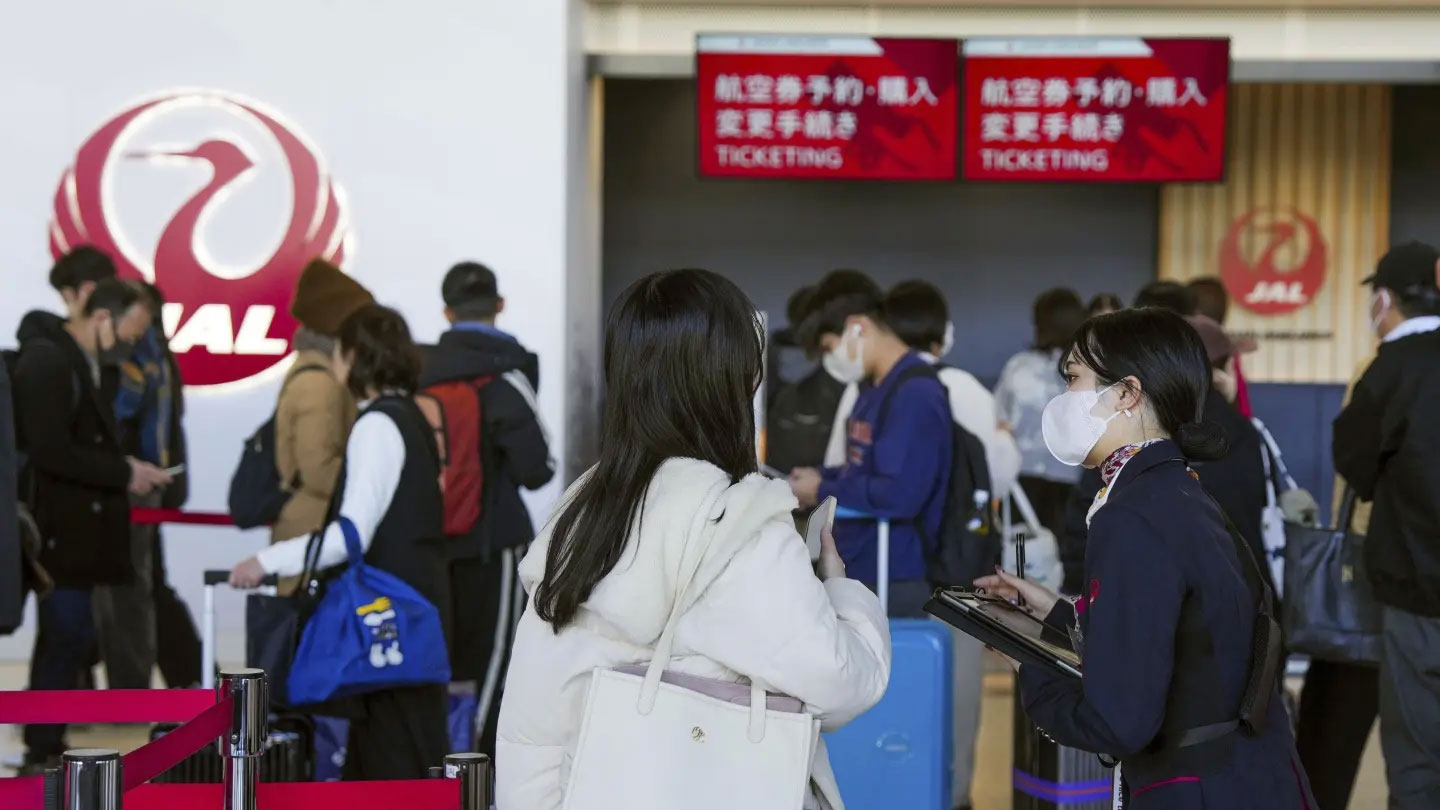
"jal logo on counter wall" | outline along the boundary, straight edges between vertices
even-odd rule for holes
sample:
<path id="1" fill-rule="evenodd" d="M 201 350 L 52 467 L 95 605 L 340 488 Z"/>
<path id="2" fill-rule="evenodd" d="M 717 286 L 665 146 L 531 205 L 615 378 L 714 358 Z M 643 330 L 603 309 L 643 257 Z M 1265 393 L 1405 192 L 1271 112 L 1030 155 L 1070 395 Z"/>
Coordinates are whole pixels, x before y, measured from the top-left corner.
<path id="1" fill-rule="evenodd" d="M 1232 299 L 1245 309 L 1261 315 L 1279 315 L 1297 310 L 1311 303 L 1324 284 L 1327 267 L 1328 250 L 1319 226 L 1313 218 L 1293 208 L 1262 208 L 1245 213 L 1232 224 L 1222 241 L 1219 254 L 1220 275 Z"/>
<path id="2" fill-rule="evenodd" d="M 344 198 L 323 165 L 318 151 L 296 127 L 259 103 L 217 90 L 187 90 L 166 93 L 132 106 L 103 124 L 83 143 L 57 188 L 48 242 L 55 257 L 79 245 L 92 245 L 113 256 L 122 277 L 150 279 L 166 297 L 162 322 L 187 386 L 219 386 L 247 380 L 272 369 L 289 354 L 289 340 L 296 327 L 288 307 L 298 277 L 307 261 L 319 256 L 340 265 L 350 249 Z"/>

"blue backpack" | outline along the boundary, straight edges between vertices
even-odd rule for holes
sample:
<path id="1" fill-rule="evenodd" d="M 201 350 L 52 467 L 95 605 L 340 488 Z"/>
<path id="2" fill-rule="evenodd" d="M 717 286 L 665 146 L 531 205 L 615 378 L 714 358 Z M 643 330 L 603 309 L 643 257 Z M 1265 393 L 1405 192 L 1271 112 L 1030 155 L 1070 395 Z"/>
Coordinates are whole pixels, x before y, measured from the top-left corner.
<path id="1" fill-rule="evenodd" d="M 350 560 L 348 569 L 329 585 L 304 628 L 287 681 L 288 702 L 292 705 L 307 705 L 381 690 L 427 684 L 447 684 L 450 680 L 450 664 L 438 608 L 396 576 L 365 564 L 355 524 L 343 517 L 339 519 Z"/>

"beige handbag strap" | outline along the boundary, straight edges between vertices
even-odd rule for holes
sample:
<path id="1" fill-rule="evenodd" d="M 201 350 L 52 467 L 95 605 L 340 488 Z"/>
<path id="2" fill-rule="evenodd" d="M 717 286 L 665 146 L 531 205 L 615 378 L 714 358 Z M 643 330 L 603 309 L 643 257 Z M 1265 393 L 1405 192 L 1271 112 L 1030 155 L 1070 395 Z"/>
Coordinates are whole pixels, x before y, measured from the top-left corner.
<path id="1" fill-rule="evenodd" d="M 711 487 L 693 519 L 687 537 L 687 545 L 682 551 L 681 575 L 677 582 L 675 600 L 647 669 L 637 704 L 637 710 L 642 715 L 647 715 L 653 710 L 665 671 L 672 656 L 675 632 L 686 607 L 690 588 L 716 531 L 715 527 L 706 525 L 710 520 L 714 505 L 729 486 L 729 482 L 721 481 Z M 765 687 L 759 680 L 751 678 L 749 740 L 759 743 L 764 737 L 766 700 Z M 695 538 L 700 539 L 689 563 L 685 559 Z"/>

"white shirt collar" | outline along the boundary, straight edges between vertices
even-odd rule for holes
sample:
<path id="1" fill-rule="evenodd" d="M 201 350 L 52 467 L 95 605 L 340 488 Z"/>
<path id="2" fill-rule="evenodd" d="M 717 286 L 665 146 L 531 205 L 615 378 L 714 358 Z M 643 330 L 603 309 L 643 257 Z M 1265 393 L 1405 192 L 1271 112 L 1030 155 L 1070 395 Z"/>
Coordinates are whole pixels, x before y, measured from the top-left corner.
<path id="1" fill-rule="evenodd" d="M 1440 315 L 1430 315 L 1411 318 L 1404 321 L 1393 329 L 1382 339 L 1382 343 L 1389 343 L 1406 337 L 1440 330 Z"/>

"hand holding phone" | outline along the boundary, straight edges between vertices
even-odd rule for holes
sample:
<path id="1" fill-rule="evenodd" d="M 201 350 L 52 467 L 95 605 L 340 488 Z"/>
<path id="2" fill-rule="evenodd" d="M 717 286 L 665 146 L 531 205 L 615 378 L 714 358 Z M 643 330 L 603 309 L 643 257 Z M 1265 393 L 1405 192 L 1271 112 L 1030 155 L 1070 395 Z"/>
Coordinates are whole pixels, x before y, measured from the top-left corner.
<path id="1" fill-rule="evenodd" d="M 810 514 L 807 524 L 806 538 L 807 544 L 812 550 L 818 549 L 818 572 L 822 579 L 841 578 L 846 576 L 844 563 L 836 548 L 833 536 L 833 524 L 837 506 L 837 500 L 832 496 L 823 501 Z"/>

